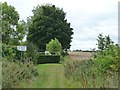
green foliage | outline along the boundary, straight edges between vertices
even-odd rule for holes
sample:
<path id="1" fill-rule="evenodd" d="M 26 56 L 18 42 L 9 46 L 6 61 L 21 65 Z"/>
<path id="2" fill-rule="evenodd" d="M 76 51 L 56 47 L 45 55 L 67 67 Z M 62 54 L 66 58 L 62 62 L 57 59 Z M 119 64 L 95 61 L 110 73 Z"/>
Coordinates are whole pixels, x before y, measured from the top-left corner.
<path id="1" fill-rule="evenodd" d="M 47 44 L 46 45 L 46 50 L 47 50 L 51 53 L 56 53 L 54 54 L 60 55 L 61 53 L 62 47 L 60 42 L 55 38 L 55 40 L 51 39 L 51 41 Z"/>
<path id="2" fill-rule="evenodd" d="M 2 3 L 2 42 L 6 44 L 10 44 L 15 45 L 19 44 L 22 39 L 23 39 L 25 32 L 24 26 L 23 28 L 24 22 L 23 21 L 19 22 L 18 23 L 19 18 L 19 14 L 18 13 L 13 6 L 7 4 L 7 2 L 3 2 L 5 3 Z"/>
<path id="3" fill-rule="evenodd" d="M 98 44 L 98 49 L 102 52 L 104 50 L 109 49 L 111 45 L 113 45 L 114 42 L 111 40 L 109 35 L 104 37 L 102 34 L 99 34 L 98 39 L 97 38 L 98 43 L 97 46 Z"/>
<path id="4" fill-rule="evenodd" d="M 119 59 L 120 61 L 120 54 L 119 56 L 120 48 L 118 45 L 119 44 L 114 44 L 114 42 L 110 39 L 109 35 L 104 37 L 102 36 L 101 34 L 98 38 L 98 47 L 99 50 L 96 55 L 96 58 L 93 60 L 98 63 L 99 63 L 100 66 L 102 70 L 106 72 L 108 70 L 118 71 L 118 68 L 120 64 Z M 103 38 L 106 40 L 103 41 L 102 42 L 101 39 L 102 38 L 102 41 L 103 39 Z M 99 47 L 101 47 L 101 46 L 105 48 L 100 48 Z M 102 43 L 102 44 L 99 43 L 103 42 Z M 101 38 L 99 37 L 101 36 Z"/>
<path id="5" fill-rule="evenodd" d="M 2 57 L 8 60 L 15 61 L 17 61 L 21 59 L 21 52 L 17 50 L 17 47 L 12 45 L 7 45 L 3 43 L 2 44 Z M 25 56 L 26 52 L 22 52 L 22 60 L 24 63 L 26 56 L 26 54 Z"/>
<path id="6" fill-rule="evenodd" d="M 45 51 L 46 47 L 46 45 L 51 39 L 56 38 L 59 40 L 62 45 L 62 48 L 65 49 L 69 49 L 70 47 L 70 43 L 72 38 L 71 35 L 73 34 L 72 30 L 74 29 L 70 28 L 70 22 L 69 24 L 65 18 L 65 14 L 66 15 L 64 11 L 62 11 L 64 10 L 56 7 L 54 6 L 56 5 L 44 4 L 46 5 L 42 5 L 40 6 L 38 5 L 33 11 L 33 16 L 31 17 L 29 17 L 28 22 L 28 31 L 29 31 L 28 35 L 28 39 L 27 39 L 28 41 L 33 43 L 38 47 L 40 51 Z"/>
<path id="7" fill-rule="evenodd" d="M 95 57 L 89 60 L 82 61 L 76 60 L 72 60 L 68 58 L 68 61 L 64 63 L 65 70 L 65 74 L 66 78 L 71 79 L 72 79 L 76 82 L 79 82 L 83 88 L 88 88 L 92 87 L 94 88 L 98 88 L 103 87 L 101 88 L 110 87 L 118 87 L 118 69 L 120 65 L 120 47 L 111 40 L 109 36 L 102 37 L 104 36 L 101 33 L 98 37 L 98 49 L 100 49 L 96 52 L 93 53 L 95 53 Z"/>
<path id="8" fill-rule="evenodd" d="M 17 50 L 15 46 L 5 45 L 7 44 L 2 44 L 2 57 L 5 58 L 10 58 L 8 59 L 12 60 L 16 57 L 17 53 Z"/>
<path id="9" fill-rule="evenodd" d="M 40 55 L 37 60 L 38 65 L 39 64 L 48 63 L 59 63 L 60 59 L 60 56 L 51 55 L 49 56 L 44 55 Z"/>
<path id="10" fill-rule="evenodd" d="M 102 34 L 99 34 L 97 41 L 98 39 L 98 49 L 102 51 L 103 49 L 104 51 L 104 45 L 105 37 L 104 39 Z"/>
<path id="11" fill-rule="evenodd" d="M 27 55 L 28 59 L 34 61 L 32 62 L 37 63 L 38 53 L 38 51 L 36 50 L 38 50 L 36 46 L 32 43 L 28 42 L 27 45 Z"/>
<path id="12" fill-rule="evenodd" d="M 20 54 L 18 50 L 17 51 L 16 46 L 21 44 L 26 32 L 25 26 L 25 22 L 24 21 L 20 21 L 19 23 L 19 15 L 18 13 L 13 6 L 7 4 L 7 2 L 3 2 L 5 3 L 1 3 L 2 7 L 2 17 L 1 15 L 2 19 L 2 52 L 3 58 L 9 58 L 8 60 L 20 59 Z"/>
<path id="13" fill-rule="evenodd" d="M 111 40 L 109 35 L 105 37 L 105 49 L 108 49 L 111 44 L 112 41 Z"/>
<path id="14" fill-rule="evenodd" d="M 114 57 L 110 56 L 112 55 L 108 55 L 106 56 L 102 56 L 95 58 L 94 62 L 99 65 L 100 69 L 104 72 L 106 72 L 106 71 L 111 69 L 111 65 L 114 64 L 115 64 L 114 61 Z M 116 69 L 117 69 L 117 68 L 116 67 Z"/>
<path id="15" fill-rule="evenodd" d="M 17 46 L 9 45 L 5 45 L 7 44 L 2 43 L 2 57 L 8 60 L 14 61 L 18 61 L 19 60 L 20 62 L 21 58 L 21 51 L 19 51 L 17 50 Z M 32 61 L 35 63 L 37 63 L 37 60 L 36 60 L 38 56 L 37 48 L 34 44 L 30 43 L 28 43 L 27 46 L 27 51 L 23 52 L 22 53 L 22 62 L 26 62 L 27 60 L 27 62 Z M 24 43 L 21 45 L 26 45 Z"/>
<path id="16" fill-rule="evenodd" d="M 68 58 L 67 62 L 64 63 L 64 66 L 65 70 L 64 68 L 66 78 L 70 79 L 68 80 L 73 80 L 74 84 L 76 82 L 78 82 L 80 86 L 78 87 L 87 88 L 108 88 L 119 87 L 117 86 L 118 80 L 118 74 L 113 72 L 106 72 L 106 73 L 101 69 L 99 64 L 94 62 L 91 58 L 91 60 L 82 61 L 78 60 L 72 60 L 70 61 L 68 57 L 67 60 Z"/>
<path id="17" fill-rule="evenodd" d="M 34 63 L 30 62 L 26 64 L 24 64 L 20 62 L 10 62 L 7 60 L 8 61 L 4 60 L 3 59 L 2 66 L 2 87 L 5 88 L 13 88 L 19 86 L 19 83 L 23 81 L 24 80 L 28 80 L 32 78 L 37 76 L 38 74 L 38 72 L 36 68 L 33 64 Z"/>
<path id="18" fill-rule="evenodd" d="M 20 59 L 20 54 L 16 47 L 18 45 L 20 45 L 24 37 L 26 32 L 25 31 L 25 22 L 23 21 L 18 22 L 19 20 L 19 15 L 18 13 L 13 6 L 7 4 L 7 2 L 1 3 L 2 5 L 2 52 L 3 58 L 9 58 L 9 60 Z"/>
<path id="19" fill-rule="evenodd" d="M 120 64 L 120 60 L 119 62 L 120 58 L 119 54 L 120 50 L 120 49 L 118 45 L 110 45 L 109 49 L 104 50 L 102 53 L 100 52 L 97 53 L 96 58 L 94 58 L 94 62 L 99 63 L 100 66 L 102 70 L 106 72 L 107 70 L 111 70 L 116 72 L 117 71 Z"/>

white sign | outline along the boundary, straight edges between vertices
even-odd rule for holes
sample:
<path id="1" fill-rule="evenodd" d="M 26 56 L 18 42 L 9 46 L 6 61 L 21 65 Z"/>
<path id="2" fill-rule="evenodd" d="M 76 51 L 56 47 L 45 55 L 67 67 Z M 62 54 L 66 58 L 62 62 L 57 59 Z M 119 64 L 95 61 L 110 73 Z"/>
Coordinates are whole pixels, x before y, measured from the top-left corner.
<path id="1" fill-rule="evenodd" d="M 25 46 L 17 46 L 17 49 L 20 51 L 26 51 L 27 49 L 27 47 Z"/>

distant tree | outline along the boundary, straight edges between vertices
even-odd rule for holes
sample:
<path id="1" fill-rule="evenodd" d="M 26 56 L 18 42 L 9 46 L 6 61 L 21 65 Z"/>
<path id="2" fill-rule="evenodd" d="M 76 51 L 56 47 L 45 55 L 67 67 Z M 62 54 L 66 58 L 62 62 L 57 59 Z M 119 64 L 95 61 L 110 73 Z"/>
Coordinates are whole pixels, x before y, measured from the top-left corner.
<path id="1" fill-rule="evenodd" d="M 62 44 L 62 48 L 67 50 L 68 49 L 70 48 L 71 39 L 72 39 L 71 35 L 73 34 L 72 30 L 74 29 L 70 28 L 70 22 L 69 24 L 65 18 L 66 14 L 63 10 L 64 9 L 61 9 L 54 6 L 56 5 L 46 4 L 45 5 L 41 5 L 41 6 L 38 5 L 33 11 L 33 16 L 29 17 L 28 22 L 29 23 L 28 26 L 28 36 L 27 40 L 30 42 L 34 43 L 38 47 L 40 51 L 45 51 L 46 44 L 52 39 L 57 38 L 60 42 Z"/>
<path id="2" fill-rule="evenodd" d="M 107 36 L 105 36 L 105 49 L 109 49 L 110 45 L 114 44 L 113 43 L 111 40 L 109 35 Z"/>
<path id="3" fill-rule="evenodd" d="M 25 22 L 23 21 L 18 22 L 19 20 L 19 14 L 18 13 L 13 6 L 7 4 L 7 2 L 3 2 L 5 3 L 2 3 L 2 17 L 1 15 L 2 19 L 2 43 L 8 44 L 12 44 L 16 45 L 20 43 L 21 40 L 22 42 L 22 38 L 23 39 L 25 34 L 24 25 Z"/>
<path id="4" fill-rule="evenodd" d="M 46 45 L 46 50 L 50 52 L 50 53 L 54 53 L 60 55 L 61 54 L 62 46 L 60 42 L 55 38 L 54 41 L 52 38 L 51 41 L 47 44 Z"/>
<path id="5" fill-rule="evenodd" d="M 97 46 L 98 44 L 98 49 L 101 51 L 103 51 L 105 47 L 105 39 L 102 34 L 99 34 L 98 39 L 97 38 L 98 43 Z"/>
<path id="6" fill-rule="evenodd" d="M 102 34 L 99 34 L 98 39 L 97 38 L 98 42 L 97 46 L 98 44 L 98 49 L 101 51 L 108 49 L 110 50 L 112 46 L 114 43 L 111 39 L 109 35 L 104 37 Z"/>

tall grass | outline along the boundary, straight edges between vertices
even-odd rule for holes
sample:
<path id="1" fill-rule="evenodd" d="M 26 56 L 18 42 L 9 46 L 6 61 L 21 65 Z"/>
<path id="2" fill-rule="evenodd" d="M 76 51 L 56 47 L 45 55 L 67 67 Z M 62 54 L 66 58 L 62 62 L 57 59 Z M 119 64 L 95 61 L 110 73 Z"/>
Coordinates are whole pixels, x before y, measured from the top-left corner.
<path id="1" fill-rule="evenodd" d="M 34 66 L 32 62 L 27 63 L 27 64 L 20 62 L 11 62 L 7 60 L 8 61 L 4 60 L 3 59 L 2 66 L 2 88 L 11 88 L 18 87 L 20 82 L 22 82 L 24 80 L 28 80 L 32 78 L 37 76 L 38 74 L 36 67 Z"/>
<path id="2" fill-rule="evenodd" d="M 65 58 L 70 60 L 65 60 L 67 61 L 64 64 L 65 70 L 65 74 L 66 78 L 74 80 L 74 82 L 79 82 L 79 86 L 82 88 L 111 88 L 118 87 L 118 76 L 117 72 L 113 72 L 111 71 L 103 72 L 105 71 L 101 69 L 100 65 L 99 65 L 92 60 L 93 59 L 82 61 L 84 60 L 80 61 L 82 60 L 71 60 L 69 59 L 71 58 Z"/>

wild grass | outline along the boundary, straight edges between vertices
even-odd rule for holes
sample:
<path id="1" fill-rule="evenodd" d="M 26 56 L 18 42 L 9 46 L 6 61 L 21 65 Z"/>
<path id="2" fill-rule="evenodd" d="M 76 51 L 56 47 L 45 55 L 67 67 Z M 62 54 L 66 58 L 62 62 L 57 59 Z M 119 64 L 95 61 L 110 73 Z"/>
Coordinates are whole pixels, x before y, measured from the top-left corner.
<path id="1" fill-rule="evenodd" d="M 24 63 L 17 61 L 19 62 L 11 62 L 7 60 L 8 61 L 4 60 L 3 59 L 2 66 L 2 88 L 12 88 L 19 87 L 20 82 L 21 82 L 25 80 L 29 80 L 37 76 L 38 75 L 37 70 L 33 64 L 32 62 L 26 63 L 28 64 Z"/>
<path id="2" fill-rule="evenodd" d="M 67 61 L 66 59 L 67 63 L 66 61 L 64 65 L 65 69 L 65 74 L 66 78 L 71 79 L 75 82 L 76 82 L 80 83 L 77 85 L 82 88 L 117 88 L 118 86 L 118 73 L 116 72 L 109 71 L 105 72 L 102 70 L 101 69 L 98 64 L 95 63 L 92 59 L 88 60 L 70 60 L 70 59 L 69 57 Z"/>

